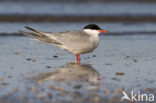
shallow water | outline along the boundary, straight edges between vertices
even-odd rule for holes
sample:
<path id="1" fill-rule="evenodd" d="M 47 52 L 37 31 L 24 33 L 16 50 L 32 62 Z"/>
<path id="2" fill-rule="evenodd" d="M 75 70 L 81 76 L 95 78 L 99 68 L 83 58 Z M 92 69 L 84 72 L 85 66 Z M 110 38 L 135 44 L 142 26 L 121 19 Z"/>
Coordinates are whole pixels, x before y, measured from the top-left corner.
<path id="1" fill-rule="evenodd" d="M 102 28 L 109 31 L 107 32 L 111 34 L 118 35 L 116 34 L 126 35 L 130 33 L 131 34 L 140 35 L 145 34 L 143 35 L 152 34 L 156 35 L 156 23 L 131 23 L 119 22 L 115 23 L 111 22 L 100 22 L 102 23 L 94 22 L 90 22 L 72 23 L 65 22 L 49 23 L 48 22 L 38 23 L 30 22 L 26 23 L 18 22 L 14 23 L 6 22 L 0 22 L 0 33 L 1 35 L 5 33 L 8 34 L 13 35 L 17 33 L 19 34 L 18 30 L 23 30 L 28 31 L 23 27 L 25 26 L 29 26 L 35 29 L 36 29 L 47 32 L 53 32 L 51 33 L 62 31 L 76 30 L 83 29 L 83 27 L 87 24 L 93 23 L 97 24 Z"/>
<path id="2" fill-rule="evenodd" d="M 100 100 L 104 100 L 109 101 L 115 95 L 117 95 L 113 93 L 116 91 L 118 98 L 115 99 L 115 101 L 120 101 L 121 93 L 117 91 L 122 88 L 127 92 L 129 92 L 132 90 L 136 92 L 141 91 L 144 93 L 146 92 L 151 93 L 155 93 L 155 77 L 156 73 L 155 68 L 156 57 L 155 50 L 156 43 L 155 42 L 156 36 L 148 36 L 144 35 L 140 36 L 121 36 L 117 37 L 107 36 L 101 36 L 100 46 L 93 52 L 82 56 L 82 61 L 81 66 L 69 64 L 75 60 L 74 56 L 64 51 L 62 51 L 58 48 L 44 43 L 33 43 L 36 42 L 32 39 L 27 37 L 0 37 L 0 52 L 1 56 L 0 61 L 0 76 L 5 79 L 1 82 L 6 82 L 9 84 L 5 87 L 3 83 L 0 84 L 1 92 L 0 94 L 2 98 L 6 95 L 11 99 L 6 99 L 6 101 L 12 100 L 14 97 L 15 102 L 19 101 L 25 96 L 31 101 L 36 101 L 49 100 L 46 94 L 50 93 L 54 97 L 49 99 L 56 102 L 59 97 L 59 101 L 73 101 L 74 96 L 71 99 L 71 95 L 76 92 L 75 95 L 79 95 L 83 102 L 87 98 L 91 99 L 88 93 L 92 92 L 99 96 Z M 12 95 L 14 87 L 19 89 L 16 95 Z M 122 75 L 116 75 L 117 72 L 121 72 L 125 74 Z M 35 90 L 30 88 L 35 88 L 38 92 L 34 94 Z M 153 91 L 146 91 L 149 87 Z M 39 99 L 41 95 L 45 99 Z M 48 87 L 52 86 L 52 90 Z M 106 91 L 110 93 L 108 95 Z M 5 101 L 5 98 L 1 99 Z M 37 97 L 38 99 L 32 99 Z M 65 92 L 65 94 L 61 94 Z"/>
<path id="3" fill-rule="evenodd" d="M 41 1 L 31 2 L 17 2 L 3 1 L 5 2 L 0 2 L 0 14 L 25 14 L 34 15 L 38 14 L 43 15 L 49 14 L 48 15 L 52 14 L 57 15 L 115 15 L 131 15 L 135 16 L 140 15 L 156 15 L 155 8 L 156 10 L 156 3 L 154 2 L 114 2 L 45 2 Z M 7 8 L 8 7 L 10 8 Z"/>

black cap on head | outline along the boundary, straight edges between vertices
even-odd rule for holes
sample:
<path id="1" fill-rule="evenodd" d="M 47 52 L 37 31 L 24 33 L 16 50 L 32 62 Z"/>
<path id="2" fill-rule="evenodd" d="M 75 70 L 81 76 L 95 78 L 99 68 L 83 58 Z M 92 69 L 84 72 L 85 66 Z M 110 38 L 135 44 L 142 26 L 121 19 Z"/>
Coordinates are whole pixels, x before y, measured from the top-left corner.
<path id="1" fill-rule="evenodd" d="M 95 24 L 89 24 L 82 29 L 88 29 L 97 30 L 101 30 L 101 28 Z"/>

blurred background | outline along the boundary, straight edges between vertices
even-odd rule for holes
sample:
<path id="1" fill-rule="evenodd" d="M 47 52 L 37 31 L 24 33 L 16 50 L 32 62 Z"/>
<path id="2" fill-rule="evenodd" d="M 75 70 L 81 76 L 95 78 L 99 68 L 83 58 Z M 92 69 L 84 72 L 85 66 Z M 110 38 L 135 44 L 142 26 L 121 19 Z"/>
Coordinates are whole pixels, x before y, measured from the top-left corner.
<path id="1" fill-rule="evenodd" d="M 149 93 L 156 94 L 156 81 L 155 77 L 156 73 L 155 65 L 156 61 L 156 17 L 156 0 L 0 0 L 0 103 L 76 103 L 121 103 L 120 99 L 123 95 L 122 94 L 123 89 L 127 93 L 131 93 L 131 90 L 141 93 Z M 74 56 L 65 51 L 61 51 L 59 48 L 43 43 L 35 43 L 35 41 L 28 37 L 26 37 L 19 33 L 18 30 L 26 30 L 23 26 L 29 26 L 35 29 L 47 32 L 53 32 L 83 29 L 84 26 L 91 23 L 96 23 L 102 28 L 110 32 L 100 37 L 100 43 L 97 49 L 93 52 L 88 54 L 82 55 L 82 65 L 78 65 L 74 66 L 68 65 L 75 60 Z M 35 81 L 30 80 L 32 76 Z M 65 81 L 71 79 L 71 82 Z"/>
<path id="2" fill-rule="evenodd" d="M 0 35 L 22 35 L 18 33 L 18 29 L 23 29 L 23 26 L 28 25 L 41 30 L 46 31 L 52 32 L 69 30 L 74 29 L 82 29 L 86 24 L 90 23 L 94 23 L 99 24 L 103 28 L 108 30 L 110 34 L 115 35 L 138 34 L 152 34 L 156 32 L 155 27 L 156 29 L 156 11 L 155 13 L 156 7 L 156 0 L 1 0 L 0 3 Z"/>

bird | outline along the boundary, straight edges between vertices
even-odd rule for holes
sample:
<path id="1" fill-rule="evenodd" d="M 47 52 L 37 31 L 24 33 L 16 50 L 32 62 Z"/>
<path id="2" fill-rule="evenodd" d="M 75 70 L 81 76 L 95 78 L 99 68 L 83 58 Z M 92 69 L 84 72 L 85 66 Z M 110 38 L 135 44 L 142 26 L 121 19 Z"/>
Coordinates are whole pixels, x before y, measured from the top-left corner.
<path id="1" fill-rule="evenodd" d="M 94 24 L 89 24 L 85 26 L 84 27 L 82 30 L 74 30 L 63 32 L 57 32 L 53 33 L 47 32 L 43 32 L 39 30 L 36 30 L 30 27 L 26 26 L 24 27 L 27 29 L 32 32 L 27 32 L 20 30 L 18 31 L 21 33 L 25 35 L 36 39 L 44 42 L 49 43 L 62 49 L 68 51 L 68 52 L 73 54 L 76 55 L 77 61 L 74 63 L 80 64 L 81 58 L 80 59 L 80 54 L 83 54 L 91 52 L 98 46 L 99 42 L 99 34 L 102 33 L 107 33 L 107 30 L 101 29 L 98 25 Z"/>

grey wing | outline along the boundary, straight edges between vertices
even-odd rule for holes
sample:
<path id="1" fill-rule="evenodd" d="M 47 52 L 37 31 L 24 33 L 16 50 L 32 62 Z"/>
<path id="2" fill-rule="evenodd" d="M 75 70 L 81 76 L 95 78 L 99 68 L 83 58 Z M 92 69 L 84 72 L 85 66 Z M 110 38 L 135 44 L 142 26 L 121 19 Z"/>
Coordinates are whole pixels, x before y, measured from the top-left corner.
<path id="1" fill-rule="evenodd" d="M 57 40 L 55 41 L 61 42 L 59 43 L 63 44 L 63 49 L 65 49 L 70 52 L 73 53 L 86 53 L 91 51 L 92 48 L 93 50 L 93 43 L 90 38 L 90 37 L 91 36 L 86 33 L 82 31 L 70 31 L 68 32 L 64 32 L 54 33 L 53 37 Z"/>

